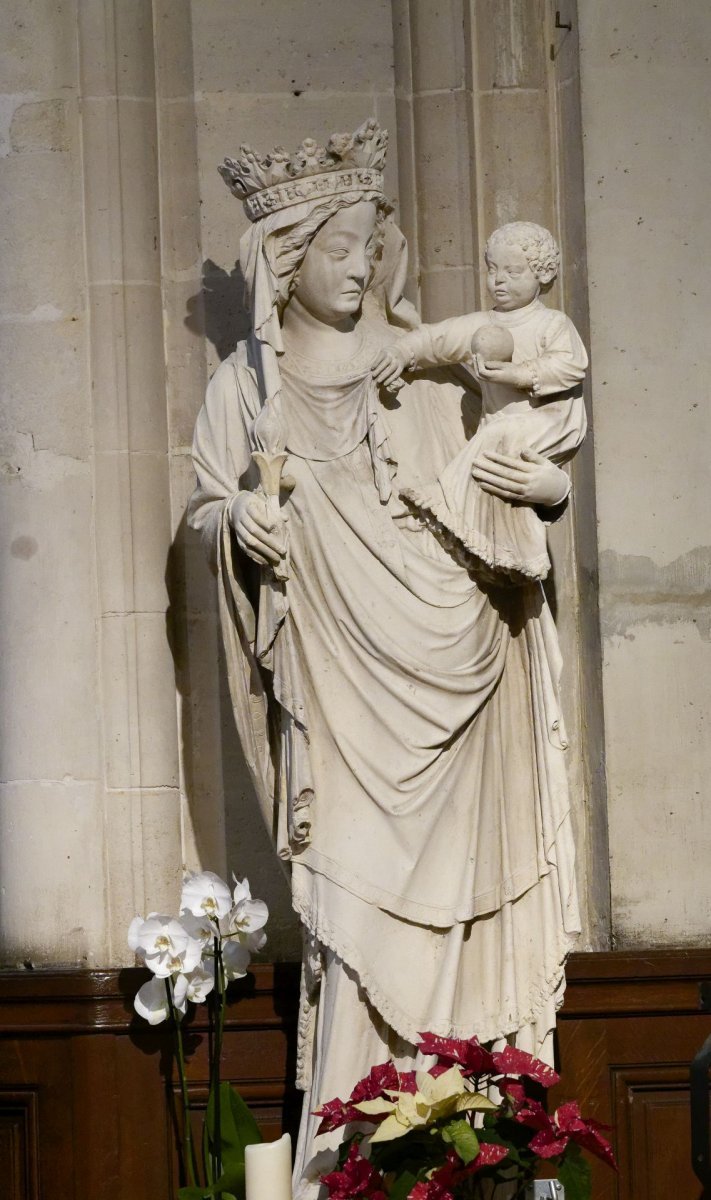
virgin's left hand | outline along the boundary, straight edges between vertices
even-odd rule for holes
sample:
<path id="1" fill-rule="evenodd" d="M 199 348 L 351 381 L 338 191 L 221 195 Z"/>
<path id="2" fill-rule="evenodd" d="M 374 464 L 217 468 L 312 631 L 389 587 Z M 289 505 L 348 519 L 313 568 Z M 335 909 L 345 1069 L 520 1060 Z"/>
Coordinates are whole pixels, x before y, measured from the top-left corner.
<path id="1" fill-rule="evenodd" d="M 547 507 L 552 507 L 562 502 L 568 494 L 569 480 L 567 474 L 541 454 L 531 450 L 523 450 L 520 455 L 508 455 L 495 451 L 485 452 L 473 462 L 472 476 L 479 483 L 483 490 L 502 499 Z"/>

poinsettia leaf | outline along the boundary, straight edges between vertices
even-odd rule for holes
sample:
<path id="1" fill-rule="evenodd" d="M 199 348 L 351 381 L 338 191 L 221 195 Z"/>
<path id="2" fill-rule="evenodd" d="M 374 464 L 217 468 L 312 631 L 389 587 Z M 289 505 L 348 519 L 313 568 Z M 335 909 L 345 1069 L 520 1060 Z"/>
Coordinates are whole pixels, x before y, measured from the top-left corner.
<path id="1" fill-rule="evenodd" d="M 524 1075 L 540 1084 L 546 1089 L 559 1082 L 559 1076 L 550 1066 L 526 1052 L 515 1047 L 507 1046 L 501 1051 L 492 1053 L 496 1071 L 505 1074 Z"/>
<path id="2" fill-rule="evenodd" d="M 480 1146 L 479 1152 L 474 1164 L 477 1169 L 481 1169 L 487 1166 L 493 1166 L 498 1164 L 508 1157 L 512 1157 L 510 1148 L 503 1144 L 483 1143 Z"/>
<path id="3" fill-rule="evenodd" d="M 387 1089 L 400 1090 L 399 1074 L 394 1063 L 390 1061 L 374 1066 L 367 1075 L 356 1084 L 350 1096 L 350 1101 L 354 1103 L 378 1097 Z"/>
<path id="4" fill-rule="evenodd" d="M 591 1169 L 589 1164 L 584 1158 L 579 1148 L 572 1143 L 568 1148 L 558 1167 L 558 1178 L 565 1190 L 566 1200 L 591 1200 Z"/>
<path id="5" fill-rule="evenodd" d="M 406 1200 L 454 1200 L 454 1193 L 447 1187 L 435 1179 L 426 1181 L 424 1180 L 418 1182 L 409 1194 Z"/>
<path id="6" fill-rule="evenodd" d="M 477 1135 L 472 1127 L 466 1119 L 450 1120 L 441 1127 L 442 1136 L 445 1141 L 452 1144 L 462 1162 L 467 1166 L 478 1156 L 480 1147 Z"/>
<path id="7" fill-rule="evenodd" d="M 455 1063 L 462 1066 L 466 1074 L 486 1074 L 495 1070 L 495 1057 L 481 1045 L 476 1037 L 467 1040 L 442 1037 L 431 1033 L 421 1033 L 418 1047 L 423 1053 L 437 1056 L 441 1063 Z"/>

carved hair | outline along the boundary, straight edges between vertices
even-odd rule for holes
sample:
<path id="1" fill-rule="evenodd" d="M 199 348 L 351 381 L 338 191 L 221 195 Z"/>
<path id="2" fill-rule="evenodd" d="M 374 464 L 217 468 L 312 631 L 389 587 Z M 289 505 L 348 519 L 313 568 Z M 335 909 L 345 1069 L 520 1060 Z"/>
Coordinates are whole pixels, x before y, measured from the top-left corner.
<path id="1" fill-rule="evenodd" d="M 552 282 L 557 275 L 560 263 L 560 250 L 551 233 L 540 225 L 530 222 L 517 221 L 506 224 L 494 231 L 488 239 L 485 249 L 485 257 L 488 258 L 490 248 L 497 244 L 516 246 L 522 250 L 534 275 L 540 283 L 544 285 Z"/>
<path id="2" fill-rule="evenodd" d="M 297 281 L 298 271 L 315 236 L 326 222 L 338 211 L 366 199 L 362 193 L 349 193 L 329 198 L 311 210 L 303 220 L 276 236 L 276 260 L 279 282 L 279 296 L 278 303 L 280 316 L 291 296 Z M 376 206 L 376 220 L 374 232 L 370 244 L 374 262 L 380 257 L 384 241 L 385 220 L 392 207 L 383 197 L 379 196 L 371 199 Z"/>

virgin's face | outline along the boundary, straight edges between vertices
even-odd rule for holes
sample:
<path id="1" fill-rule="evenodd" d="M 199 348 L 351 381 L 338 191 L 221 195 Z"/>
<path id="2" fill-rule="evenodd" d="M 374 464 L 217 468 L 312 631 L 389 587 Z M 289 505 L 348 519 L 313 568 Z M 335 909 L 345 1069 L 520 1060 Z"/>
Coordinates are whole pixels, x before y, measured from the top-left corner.
<path id="1" fill-rule="evenodd" d="M 489 246 L 486 256 L 487 274 L 487 289 L 498 311 L 512 311 L 525 306 L 533 301 L 540 293 L 540 283 L 534 274 L 522 249 L 518 246 L 499 242 Z"/>
<path id="2" fill-rule="evenodd" d="M 353 205 L 340 210 L 323 225 L 310 244 L 298 273 L 297 282 L 292 294 L 311 315 L 324 323 L 334 325 L 357 312 L 370 276 L 372 257 L 371 247 L 376 218 L 376 205 L 368 201 L 361 201 Z"/>

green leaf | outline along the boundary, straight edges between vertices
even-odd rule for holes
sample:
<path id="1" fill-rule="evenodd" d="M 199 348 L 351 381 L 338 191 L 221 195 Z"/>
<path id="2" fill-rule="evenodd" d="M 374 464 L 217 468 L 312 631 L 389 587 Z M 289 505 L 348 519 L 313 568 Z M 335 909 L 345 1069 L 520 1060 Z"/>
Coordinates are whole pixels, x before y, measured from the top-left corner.
<path id="1" fill-rule="evenodd" d="M 420 1175 L 408 1170 L 403 1170 L 391 1185 L 389 1193 L 389 1200 L 406 1200 L 410 1192 L 418 1181 Z"/>
<path id="2" fill-rule="evenodd" d="M 215 1183 L 205 1190 L 205 1197 L 221 1196 L 223 1200 L 241 1200 L 245 1195 L 245 1168 L 243 1163 L 227 1168 Z"/>
<path id="3" fill-rule="evenodd" d="M 178 1194 L 178 1200 L 204 1200 L 206 1193 L 203 1188 L 194 1186 L 187 1186 L 179 1189 Z"/>
<path id="4" fill-rule="evenodd" d="M 479 1152 L 479 1140 L 474 1130 L 466 1119 L 448 1121 L 441 1130 L 444 1140 L 452 1144 L 463 1163 L 467 1165 L 475 1159 Z"/>
<path id="5" fill-rule="evenodd" d="M 247 1145 L 261 1143 L 262 1138 L 255 1120 L 245 1102 L 228 1082 L 222 1082 L 220 1086 L 220 1152 L 224 1171 L 234 1168 L 244 1167 L 244 1152 Z M 213 1092 L 209 1099 L 205 1120 L 209 1148 L 214 1153 L 216 1143 L 215 1134 L 215 1109 Z"/>
<path id="6" fill-rule="evenodd" d="M 565 1188 L 566 1200 L 591 1200 L 591 1168 L 578 1146 L 570 1142 L 560 1161 L 558 1169 L 558 1178 Z"/>

